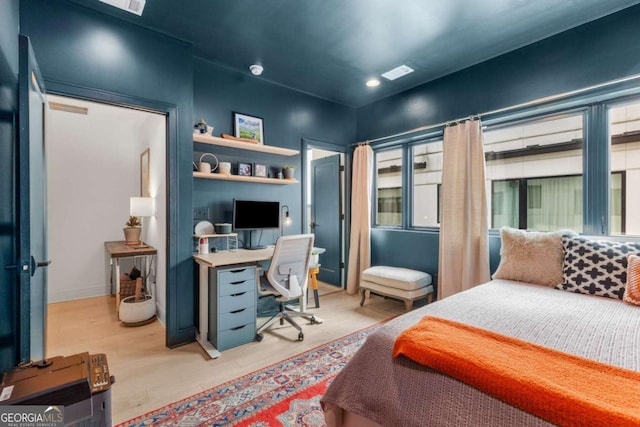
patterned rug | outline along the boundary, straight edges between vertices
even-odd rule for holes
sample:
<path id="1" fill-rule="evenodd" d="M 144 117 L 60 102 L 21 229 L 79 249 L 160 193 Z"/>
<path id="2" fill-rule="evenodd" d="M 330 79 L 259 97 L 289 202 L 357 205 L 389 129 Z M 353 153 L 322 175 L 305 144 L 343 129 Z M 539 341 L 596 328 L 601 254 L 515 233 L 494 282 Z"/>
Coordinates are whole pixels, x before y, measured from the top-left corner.
<path id="1" fill-rule="evenodd" d="M 343 337 L 211 389 L 122 423 L 118 426 L 226 426 L 230 425 L 258 427 L 287 426 L 325 426 L 324 418 L 319 401 L 330 382 L 346 364 L 365 341 L 367 336 L 376 330 L 382 324 L 378 324 Z"/>

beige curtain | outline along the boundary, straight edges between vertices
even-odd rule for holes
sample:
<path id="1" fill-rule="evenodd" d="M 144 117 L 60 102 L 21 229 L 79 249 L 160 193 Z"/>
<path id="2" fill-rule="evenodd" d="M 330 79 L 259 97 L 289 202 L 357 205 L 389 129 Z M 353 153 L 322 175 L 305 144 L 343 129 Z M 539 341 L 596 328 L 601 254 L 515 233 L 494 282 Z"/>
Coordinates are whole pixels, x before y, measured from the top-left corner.
<path id="1" fill-rule="evenodd" d="M 351 204 L 351 226 L 348 267 L 347 294 L 353 294 L 358 291 L 360 274 L 371 265 L 370 248 L 371 195 L 372 189 L 373 151 L 368 145 L 361 145 L 354 151 L 352 181 Z"/>
<path id="2" fill-rule="evenodd" d="M 439 251 L 438 297 L 441 299 L 485 282 L 489 280 L 488 229 L 485 178 L 485 165 L 480 120 L 475 120 L 445 128 L 443 144 L 443 165 L 441 195 L 441 217 Z"/>

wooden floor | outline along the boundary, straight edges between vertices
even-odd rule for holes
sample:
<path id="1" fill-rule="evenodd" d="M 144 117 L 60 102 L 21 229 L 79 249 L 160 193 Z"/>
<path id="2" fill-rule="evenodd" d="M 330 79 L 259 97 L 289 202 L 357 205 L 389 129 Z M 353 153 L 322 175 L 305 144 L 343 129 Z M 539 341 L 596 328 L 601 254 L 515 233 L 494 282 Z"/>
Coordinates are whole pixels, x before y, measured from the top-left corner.
<path id="1" fill-rule="evenodd" d="M 47 357 L 76 354 L 81 352 L 106 353 L 111 373 L 117 378 L 112 388 L 113 422 L 119 423 L 251 372 L 388 318 L 404 312 L 404 303 L 373 296 L 363 307 L 359 307 L 359 296 L 347 296 L 343 290 L 320 283 L 320 309 L 308 309 L 325 321 L 321 325 L 312 325 L 301 322 L 305 337 L 304 342 L 297 341 L 297 331 L 290 326 L 274 326 L 265 332 L 263 342 L 254 342 L 225 351 L 219 359 L 210 360 L 198 344 L 193 343 L 173 349 L 165 348 L 165 329 L 158 321 L 139 327 L 126 327 L 117 321 L 115 315 L 115 299 L 111 297 L 99 297 L 48 305 Z M 310 306 L 314 307 L 313 298 L 309 299 Z"/>

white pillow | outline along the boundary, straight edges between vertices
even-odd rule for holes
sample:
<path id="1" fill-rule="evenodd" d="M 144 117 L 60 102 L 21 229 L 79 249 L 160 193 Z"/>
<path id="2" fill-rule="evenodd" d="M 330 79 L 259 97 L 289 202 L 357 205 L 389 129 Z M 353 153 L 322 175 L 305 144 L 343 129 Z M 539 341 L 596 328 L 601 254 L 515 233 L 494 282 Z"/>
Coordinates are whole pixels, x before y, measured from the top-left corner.
<path id="1" fill-rule="evenodd" d="M 529 232 L 508 227 L 504 227 L 500 230 L 501 236 L 501 259 L 498 268 L 493 276 L 494 279 L 502 279 L 519 281 L 553 287 L 563 282 L 563 258 L 564 252 L 563 248 L 562 235 L 576 234 L 570 231 L 548 232 Z"/>

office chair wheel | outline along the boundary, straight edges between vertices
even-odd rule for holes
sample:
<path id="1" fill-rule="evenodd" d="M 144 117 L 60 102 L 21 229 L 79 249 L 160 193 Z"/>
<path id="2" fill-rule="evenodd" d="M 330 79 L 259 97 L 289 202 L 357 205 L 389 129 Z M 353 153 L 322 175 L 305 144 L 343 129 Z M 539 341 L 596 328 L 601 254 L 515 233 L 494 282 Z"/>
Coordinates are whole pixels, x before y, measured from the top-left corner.
<path id="1" fill-rule="evenodd" d="M 301 332 L 299 332 L 298 337 L 298 341 L 303 341 L 304 339 L 304 334 Z"/>
<path id="2" fill-rule="evenodd" d="M 310 322 L 312 325 L 318 323 L 315 317 L 316 316 L 312 316 L 310 319 Z"/>
<path id="3" fill-rule="evenodd" d="M 261 342 L 263 340 L 263 336 L 264 337 L 262 333 L 257 333 L 255 337 L 255 339 L 257 342 Z"/>

